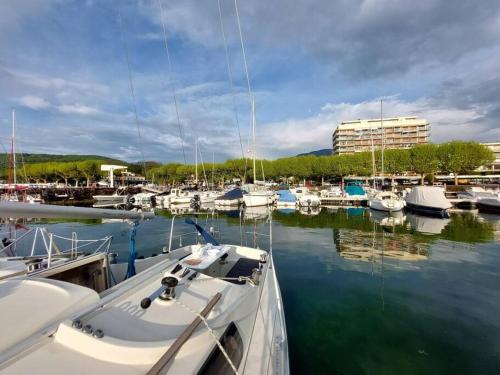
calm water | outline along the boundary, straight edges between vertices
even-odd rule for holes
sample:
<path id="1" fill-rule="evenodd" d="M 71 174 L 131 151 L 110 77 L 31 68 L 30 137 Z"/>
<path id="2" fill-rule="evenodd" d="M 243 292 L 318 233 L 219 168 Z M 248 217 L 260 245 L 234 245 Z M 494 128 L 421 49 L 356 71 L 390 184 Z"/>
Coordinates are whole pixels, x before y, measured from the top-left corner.
<path id="1" fill-rule="evenodd" d="M 449 220 L 439 220 L 407 215 L 390 219 L 364 209 L 324 210 L 320 212 L 273 212 L 274 257 L 285 305 L 292 373 L 299 374 L 499 374 L 500 369 L 500 216 L 456 214 Z M 75 230 L 82 239 L 113 235 L 113 248 L 125 261 L 129 226 L 125 223 L 90 222 L 40 222 L 54 233 L 68 235 Z M 137 241 L 139 253 L 146 256 L 160 251 L 167 242 L 171 216 L 165 212 L 151 221 L 142 223 L 138 231 Z M 250 216 L 254 218 L 241 227 L 237 212 L 222 214 L 217 222 L 224 241 L 240 243 L 240 232 L 267 231 L 262 211 L 254 211 Z M 181 224 L 176 233 L 188 232 L 190 228 Z M 247 234 L 242 242 L 251 244 L 255 238 Z M 267 248 L 266 240 L 262 239 L 258 243 Z"/>

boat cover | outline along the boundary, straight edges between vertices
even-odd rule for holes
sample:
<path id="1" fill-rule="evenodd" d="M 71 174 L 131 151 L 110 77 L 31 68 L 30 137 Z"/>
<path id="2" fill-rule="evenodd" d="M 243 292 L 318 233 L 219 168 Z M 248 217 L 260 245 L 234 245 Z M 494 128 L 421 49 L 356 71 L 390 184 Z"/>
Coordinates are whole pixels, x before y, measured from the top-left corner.
<path id="1" fill-rule="evenodd" d="M 364 190 L 361 186 L 353 185 L 349 185 L 345 187 L 345 192 L 348 196 L 352 196 L 361 195 L 361 196 L 366 194 Z"/>
<path id="2" fill-rule="evenodd" d="M 453 206 L 445 196 L 443 188 L 434 186 L 416 186 L 409 192 L 405 199 L 407 203 L 420 206 L 438 208 L 443 209 L 447 209 Z"/>
<path id="3" fill-rule="evenodd" d="M 296 196 L 293 194 L 288 190 L 279 190 L 276 192 L 279 196 L 278 201 L 281 202 L 296 202 Z"/>
<path id="4" fill-rule="evenodd" d="M 223 200 L 228 200 L 241 199 L 243 196 L 243 192 L 241 189 L 237 188 L 234 189 L 229 191 L 222 196 L 216 199 Z"/>

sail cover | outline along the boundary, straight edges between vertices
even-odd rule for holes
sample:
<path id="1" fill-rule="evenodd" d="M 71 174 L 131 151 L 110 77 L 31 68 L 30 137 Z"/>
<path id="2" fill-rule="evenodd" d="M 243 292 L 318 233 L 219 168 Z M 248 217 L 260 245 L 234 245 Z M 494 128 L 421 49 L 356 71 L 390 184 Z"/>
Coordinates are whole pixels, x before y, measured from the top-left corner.
<path id="1" fill-rule="evenodd" d="M 407 203 L 420 206 L 438 208 L 443 209 L 447 209 L 453 206 L 445 196 L 443 188 L 439 187 L 431 186 L 416 186 L 409 192 L 405 199 Z"/>

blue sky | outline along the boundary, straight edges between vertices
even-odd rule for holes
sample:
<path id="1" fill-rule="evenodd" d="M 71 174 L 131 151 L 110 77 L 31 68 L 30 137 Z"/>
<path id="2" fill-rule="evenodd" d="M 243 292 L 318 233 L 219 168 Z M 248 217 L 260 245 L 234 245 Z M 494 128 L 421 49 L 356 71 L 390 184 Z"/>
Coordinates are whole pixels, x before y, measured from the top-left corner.
<path id="1" fill-rule="evenodd" d="M 241 155 L 233 103 L 234 99 L 246 155 L 250 122 L 250 109 L 233 0 L 220 0 L 235 90 L 233 97 L 229 84 L 217 0 L 161 0 L 172 65 L 170 74 L 165 53 L 159 0 L 84 1 L 58 0 L 8 0 L 0 2 L 0 148 L 8 150 L 11 109 L 16 108 L 19 151 L 26 152 L 101 154 L 132 161 L 141 159 L 166 161 L 183 161 L 182 143 L 185 148 L 187 162 L 194 162 L 194 142 L 197 137 L 205 158 L 220 160 Z M 317 0 L 273 1 L 256 0 L 238 3 L 252 88 L 256 98 L 258 155 L 272 159 L 331 146 L 331 133 L 339 121 L 379 116 L 378 102 L 383 97 L 385 116 L 417 115 L 431 121 L 433 141 L 440 142 L 452 139 L 500 140 L 500 2 L 492 0 L 450 2 L 443 0 Z M 176 89 L 180 122 L 184 136 L 181 142 L 171 88 Z M 126 58 L 127 50 L 135 97 L 132 101 Z M 140 137 L 135 119 L 134 102 L 137 109 Z"/>

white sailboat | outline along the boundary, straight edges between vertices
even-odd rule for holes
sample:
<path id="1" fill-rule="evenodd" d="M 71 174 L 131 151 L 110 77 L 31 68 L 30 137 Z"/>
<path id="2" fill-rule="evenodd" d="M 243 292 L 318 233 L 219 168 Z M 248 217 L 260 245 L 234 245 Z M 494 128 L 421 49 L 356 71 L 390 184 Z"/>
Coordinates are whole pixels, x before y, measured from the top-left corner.
<path id="1" fill-rule="evenodd" d="M 244 203 L 246 207 L 250 207 L 267 206 L 273 204 L 276 199 L 274 193 L 265 189 L 264 181 L 259 182 L 256 177 L 256 154 L 255 131 L 256 120 L 255 115 L 255 101 L 252 96 L 252 138 L 253 148 L 252 152 L 253 160 L 253 174 L 254 184 L 252 190 L 248 191 L 243 196 Z"/>
<path id="2" fill-rule="evenodd" d="M 268 252 L 254 248 L 220 244 L 201 229 L 200 233 L 208 243 L 191 245 L 171 250 L 172 238 L 171 234 L 167 254 L 152 258 L 155 262 L 128 279 L 108 289 L 103 288 L 104 278 L 90 286 L 76 285 L 57 277 L 45 278 L 13 277 L 0 281 L 0 307 L 3 317 L 11 323 L 4 328 L 0 345 L 0 371 L 6 374 L 40 372 L 84 374 L 93 373 L 124 374 L 194 373 L 289 374 L 288 353 L 283 308 L 272 256 L 272 247 Z M 108 274 L 103 270 L 98 275 Z M 269 235 L 272 242 L 272 230 Z"/>
<path id="3" fill-rule="evenodd" d="M 368 206 L 372 209 L 380 211 L 391 212 L 395 212 L 403 210 L 405 206 L 405 201 L 400 197 L 393 192 L 385 191 L 381 191 L 371 195 L 368 200 Z M 384 174 L 384 138 L 383 127 L 382 104 L 382 99 L 380 103 L 381 127 L 382 146 L 381 149 L 381 173 L 380 175 L 382 179 L 381 188 L 383 188 Z M 373 137 L 372 140 L 372 157 L 373 179 L 375 184 L 375 161 L 374 150 Z"/>

